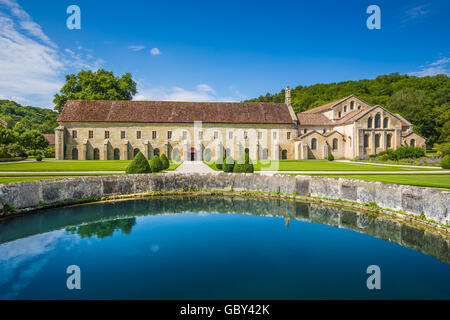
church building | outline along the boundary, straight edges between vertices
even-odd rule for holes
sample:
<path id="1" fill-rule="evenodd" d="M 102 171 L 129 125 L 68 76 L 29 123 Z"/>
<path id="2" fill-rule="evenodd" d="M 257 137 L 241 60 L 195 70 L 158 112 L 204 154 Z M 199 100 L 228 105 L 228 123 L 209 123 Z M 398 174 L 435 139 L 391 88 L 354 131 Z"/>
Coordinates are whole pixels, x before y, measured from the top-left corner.
<path id="1" fill-rule="evenodd" d="M 380 106 L 372 106 L 354 95 L 296 114 L 291 105 L 290 87 L 287 86 L 285 103 L 178 102 L 164 101 L 116 101 L 94 100 L 68 100 L 58 119 L 59 126 L 55 131 L 56 159 L 89 160 L 131 160 L 140 150 L 148 160 L 154 155 L 166 154 L 170 159 L 187 161 L 217 159 L 225 155 L 229 155 L 237 159 L 242 152 L 248 152 L 252 160 L 304 159 L 326 159 L 330 153 L 337 159 L 351 159 L 380 152 L 387 149 L 395 149 L 403 145 L 425 147 L 425 139 L 413 131 L 411 123 L 397 114 L 393 114 Z"/>

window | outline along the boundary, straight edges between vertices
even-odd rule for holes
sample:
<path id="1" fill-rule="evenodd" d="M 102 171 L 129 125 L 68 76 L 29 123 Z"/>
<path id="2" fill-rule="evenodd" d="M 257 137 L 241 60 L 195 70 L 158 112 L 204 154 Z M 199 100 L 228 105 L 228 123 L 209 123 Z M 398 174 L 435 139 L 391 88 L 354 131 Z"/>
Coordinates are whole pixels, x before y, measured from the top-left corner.
<path id="1" fill-rule="evenodd" d="M 245 148 L 244 152 L 247 154 L 249 154 L 249 148 Z"/>
<path id="2" fill-rule="evenodd" d="M 261 157 L 263 160 L 267 160 L 268 158 L 268 150 L 269 149 L 265 148 L 263 149 L 262 150 L 262 157 Z"/>
<path id="3" fill-rule="evenodd" d="M 360 104 L 358 107 L 358 110 L 362 109 L 361 108 Z"/>
<path id="4" fill-rule="evenodd" d="M 369 117 L 368 122 L 368 128 L 372 128 L 372 119 L 373 121 L 372 117 Z"/>
<path id="5" fill-rule="evenodd" d="M 304 134 L 306 134 L 307 133 L 307 129 L 305 128 L 304 130 Z"/>
<path id="6" fill-rule="evenodd" d="M 338 118 L 341 118 L 341 112 L 338 113 Z"/>
<path id="7" fill-rule="evenodd" d="M 204 132 L 200 131 L 199 130 L 198 135 L 199 140 L 202 140 L 203 138 L 203 133 Z"/>
<path id="8" fill-rule="evenodd" d="M 350 104 L 350 110 L 353 110 L 354 108 L 354 104 L 353 100 Z"/>
<path id="9" fill-rule="evenodd" d="M 114 160 L 120 160 L 120 150 L 117 148 L 115 148 L 113 154 L 114 152 Z"/>
<path id="10" fill-rule="evenodd" d="M 126 136 L 125 131 L 121 131 L 121 139 L 125 139 Z"/>
<path id="11" fill-rule="evenodd" d="M 93 131 L 90 130 L 88 134 L 89 138 L 89 139 L 93 139 Z"/>
<path id="12" fill-rule="evenodd" d="M 247 139 L 248 138 L 248 134 L 245 130 L 244 132 L 244 139 Z"/>
<path id="13" fill-rule="evenodd" d="M 72 160 L 78 160 L 78 149 L 76 148 L 75 147 L 72 151 Z"/>
<path id="14" fill-rule="evenodd" d="M 93 151 L 94 160 L 99 160 L 100 158 L 100 153 L 98 148 L 95 148 Z"/>
<path id="15" fill-rule="evenodd" d="M 411 147 L 415 147 L 416 141 L 415 143 L 415 139 L 411 139 L 410 141 L 410 145 Z"/>
<path id="16" fill-rule="evenodd" d="M 337 150 L 338 148 L 338 139 L 336 138 L 334 138 L 332 142 L 332 148 L 333 150 Z"/>
<path id="17" fill-rule="evenodd" d="M 231 130 L 229 133 L 229 139 L 232 139 L 233 137 L 233 133 Z"/>
<path id="18" fill-rule="evenodd" d="M 347 106 L 344 106 L 344 112 L 348 111 L 347 110 Z"/>
<path id="19" fill-rule="evenodd" d="M 187 138 L 187 132 L 185 131 L 183 131 L 183 140 L 186 140 Z"/>
<path id="20" fill-rule="evenodd" d="M 375 128 L 380 128 L 381 126 L 381 118 L 380 114 L 377 114 L 375 117 Z"/>
<path id="21" fill-rule="evenodd" d="M 258 132 L 258 139 L 261 140 L 263 136 L 263 133 L 262 132 Z"/>
<path id="22" fill-rule="evenodd" d="M 105 139 L 109 139 L 110 135 L 109 131 L 105 131 Z"/>
<path id="23" fill-rule="evenodd" d="M 135 148 L 133 154 L 133 160 L 135 158 L 140 151 L 138 148 Z"/>
<path id="24" fill-rule="evenodd" d="M 156 131 L 152 131 L 152 139 L 156 139 L 157 137 L 157 132 Z"/>
<path id="25" fill-rule="evenodd" d="M 291 137 L 291 132 L 287 132 L 287 139 L 288 141 Z"/>
<path id="26" fill-rule="evenodd" d="M 327 133 L 326 132 L 326 129 L 323 129 L 323 134 Z"/>
<path id="27" fill-rule="evenodd" d="M 277 139 L 277 132 L 273 132 L 273 139 Z"/>
<path id="28" fill-rule="evenodd" d="M 218 133 L 216 130 L 214 133 L 214 139 L 218 139 Z"/>
<path id="29" fill-rule="evenodd" d="M 380 135 L 378 134 L 376 135 L 375 136 L 375 148 L 379 148 L 380 146 Z"/>
<path id="30" fill-rule="evenodd" d="M 284 149 L 282 151 L 282 160 L 287 160 L 287 151 L 288 150 Z"/>
<path id="31" fill-rule="evenodd" d="M 228 147 L 225 151 L 225 156 L 227 157 L 231 156 L 231 151 Z"/>
<path id="32" fill-rule="evenodd" d="M 392 135 L 390 134 L 388 134 L 386 138 L 386 148 L 391 148 L 392 144 Z"/>
<path id="33" fill-rule="evenodd" d="M 172 139 L 172 131 L 168 131 L 168 138 L 169 140 Z"/>
<path id="34" fill-rule="evenodd" d="M 383 128 L 388 128 L 388 125 L 389 121 L 388 117 L 385 117 L 383 121 Z"/>
<path id="35" fill-rule="evenodd" d="M 364 148 L 368 148 L 369 146 L 369 135 L 367 134 L 365 135 L 364 136 Z"/>
<path id="36" fill-rule="evenodd" d="M 160 156 L 160 151 L 157 147 L 155 150 L 154 148 L 154 155 Z"/>
<path id="37" fill-rule="evenodd" d="M 316 138 L 313 138 L 311 141 L 311 148 L 312 150 L 316 150 L 317 146 L 317 142 Z"/>
<path id="38" fill-rule="evenodd" d="M 73 139 L 76 139 L 77 137 L 77 132 L 78 131 L 74 130 L 73 129 L 72 134 Z"/>
<path id="39" fill-rule="evenodd" d="M 141 139 L 141 135 L 142 137 L 141 132 L 142 131 L 137 131 L 136 136 L 137 134 L 137 139 Z"/>

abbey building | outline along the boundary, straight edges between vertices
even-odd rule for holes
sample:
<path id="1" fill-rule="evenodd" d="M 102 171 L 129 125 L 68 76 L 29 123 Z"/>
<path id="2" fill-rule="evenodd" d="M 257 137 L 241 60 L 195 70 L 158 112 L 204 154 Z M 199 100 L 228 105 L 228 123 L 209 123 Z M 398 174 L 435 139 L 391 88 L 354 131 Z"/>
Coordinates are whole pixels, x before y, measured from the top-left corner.
<path id="1" fill-rule="evenodd" d="M 395 149 L 403 145 L 425 147 L 425 139 L 413 131 L 411 123 L 397 114 L 393 114 L 380 106 L 373 106 L 353 95 L 298 114 L 291 108 L 289 87 L 287 87 L 285 104 L 259 103 L 141 101 L 121 101 L 71 100 L 66 103 L 58 119 L 59 126 L 55 131 L 56 159 L 89 160 L 130 160 L 140 151 L 149 159 L 156 154 L 165 154 L 171 159 L 180 159 L 185 161 L 217 159 L 225 154 L 237 159 L 242 152 L 248 152 L 251 159 L 257 160 L 300 159 L 326 159 L 330 153 L 337 159 L 351 159 L 380 152 L 387 149 Z"/>

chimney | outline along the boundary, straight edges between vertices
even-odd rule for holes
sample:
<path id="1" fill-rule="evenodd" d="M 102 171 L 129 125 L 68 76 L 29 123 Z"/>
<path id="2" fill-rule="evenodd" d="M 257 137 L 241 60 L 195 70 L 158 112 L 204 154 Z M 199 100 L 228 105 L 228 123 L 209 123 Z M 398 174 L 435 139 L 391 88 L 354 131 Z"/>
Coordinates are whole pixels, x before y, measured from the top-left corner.
<path id="1" fill-rule="evenodd" d="M 291 106 L 291 90 L 289 86 L 287 86 L 285 90 L 285 104 L 289 106 Z"/>

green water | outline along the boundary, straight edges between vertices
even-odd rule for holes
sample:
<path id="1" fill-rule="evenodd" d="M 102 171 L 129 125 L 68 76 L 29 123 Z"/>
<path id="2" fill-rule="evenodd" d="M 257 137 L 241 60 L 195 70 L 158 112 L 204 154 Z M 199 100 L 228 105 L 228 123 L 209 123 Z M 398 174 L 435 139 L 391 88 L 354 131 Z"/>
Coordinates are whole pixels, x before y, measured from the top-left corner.
<path id="1" fill-rule="evenodd" d="M 316 205 L 264 199 L 214 198 L 165 198 L 121 201 L 46 210 L 26 216 L 0 220 L 0 298 L 5 299 L 293 299 L 326 298 L 337 299 L 360 298 L 368 299 L 393 298 L 450 298 L 449 241 L 440 235 L 380 217 L 373 217 L 366 214 Z M 65 272 L 69 265 L 78 265 L 81 271 L 81 290 L 69 290 L 65 284 L 69 275 Z M 366 285 L 367 269 L 371 265 L 380 266 L 381 290 L 369 290 Z"/>

